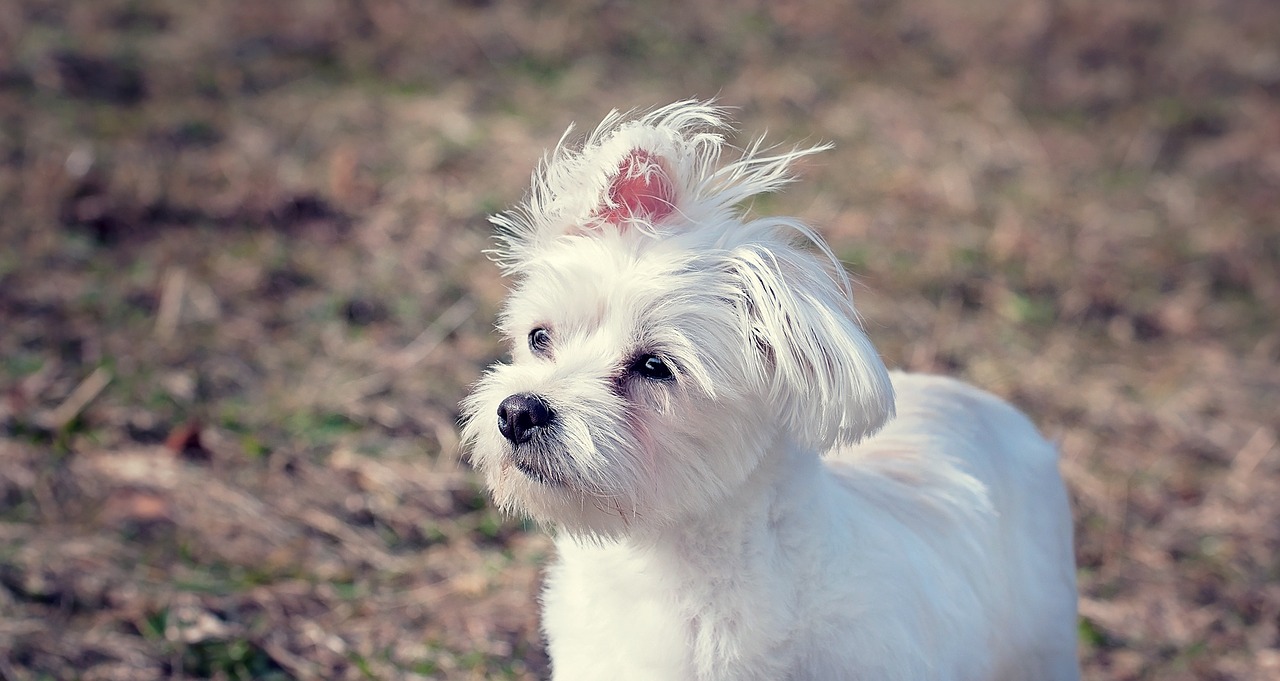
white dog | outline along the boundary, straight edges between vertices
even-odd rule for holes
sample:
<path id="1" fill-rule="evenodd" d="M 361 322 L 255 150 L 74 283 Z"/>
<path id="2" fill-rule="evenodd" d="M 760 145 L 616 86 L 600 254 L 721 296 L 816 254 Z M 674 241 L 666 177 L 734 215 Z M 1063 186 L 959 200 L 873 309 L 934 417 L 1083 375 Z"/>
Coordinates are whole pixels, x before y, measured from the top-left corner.
<path id="1" fill-rule="evenodd" d="M 771 153 L 757 141 L 737 160 L 717 169 L 726 126 L 721 109 L 682 101 L 634 119 L 613 113 L 577 147 L 563 141 L 534 174 L 532 192 L 519 210 L 499 216 L 499 264 L 517 279 L 499 326 L 512 343 L 513 363 L 493 366 L 463 404 L 471 459 L 504 509 L 517 510 L 553 528 L 558 554 L 543 595 L 544 623 L 555 680 L 956 680 L 1050 681 L 1078 679 L 1072 522 L 1055 450 L 1022 414 L 990 394 L 946 378 L 888 372 L 856 320 L 847 277 L 819 236 L 792 218 L 744 218 L 743 202 L 787 184 L 789 163 L 820 148 Z"/>

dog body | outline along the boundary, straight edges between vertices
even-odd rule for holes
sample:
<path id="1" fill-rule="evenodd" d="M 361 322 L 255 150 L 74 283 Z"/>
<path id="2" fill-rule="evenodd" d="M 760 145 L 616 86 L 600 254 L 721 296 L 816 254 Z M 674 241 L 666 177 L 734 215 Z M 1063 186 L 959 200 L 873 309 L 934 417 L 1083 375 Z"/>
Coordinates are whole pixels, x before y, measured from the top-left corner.
<path id="1" fill-rule="evenodd" d="M 1044 681 L 1078 679 L 1075 645 L 1075 590 L 1066 495 L 1056 469 L 1056 454 L 1020 413 L 988 394 L 950 379 L 895 373 L 899 415 L 876 437 L 832 453 L 824 462 L 800 448 L 772 458 L 713 518 L 616 542 L 583 541 L 571 535 L 557 538 L 559 561 L 549 572 L 544 599 L 545 625 L 558 679 L 871 679 Z"/>
<path id="2" fill-rule="evenodd" d="M 535 175 L 533 193 L 520 210 L 500 216 L 499 263 L 518 280 L 499 323 L 512 345 L 513 362 L 494 366 L 463 404 L 471 457 L 499 504 L 552 526 L 559 556 L 544 593 L 544 622 L 555 679 L 685 679 L 1076 680 L 1074 570 L 1069 509 L 1054 450 L 1021 414 L 989 394 L 948 379 L 889 373 L 855 319 L 847 278 L 821 240 L 803 224 L 784 218 L 745 219 L 741 203 L 787 183 L 789 163 L 817 149 L 772 153 L 755 144 L 734 162 L 717 169 L 724 125 L 721 110 L 684 101 L 631 121 L 612 115 L 574 151 L 562 144 Z"/>

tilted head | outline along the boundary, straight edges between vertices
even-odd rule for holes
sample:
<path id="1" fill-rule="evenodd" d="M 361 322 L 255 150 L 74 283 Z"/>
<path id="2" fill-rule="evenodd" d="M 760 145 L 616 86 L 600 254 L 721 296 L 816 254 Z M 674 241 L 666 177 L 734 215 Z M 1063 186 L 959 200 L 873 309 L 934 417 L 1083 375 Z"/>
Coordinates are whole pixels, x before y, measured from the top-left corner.
<path id="1" fill-rule="evenodd" d="M 880 427 L 893 411 L 892 391 L 884 365 L 856 321 L 847 278 L 826 246 L 805 225 L 791 219 L 743 217 L 742 202 L 787 184 L 789 163 L 820 148 L 772 154 L 757 141 L 737 160 L 717 169 L 727 127 L 721 109 L 682 101 L 634 119 L 613 113 L 575 149 L 562 142 L 534 173 L 532 193 L 520 209 L 493 218 L 499 229 L 498 262 L 517 281 L 501 315 L 500 328 L 512 344 L 512 363 L 492 366 L 464 403 L 464 439 L 499 504 L 576 534 L 616 536 L 638 526 L 660 526 L 697 517 L 740 485 L 777 448 L 797 443 L 817 451 L 858 440 Z"/>

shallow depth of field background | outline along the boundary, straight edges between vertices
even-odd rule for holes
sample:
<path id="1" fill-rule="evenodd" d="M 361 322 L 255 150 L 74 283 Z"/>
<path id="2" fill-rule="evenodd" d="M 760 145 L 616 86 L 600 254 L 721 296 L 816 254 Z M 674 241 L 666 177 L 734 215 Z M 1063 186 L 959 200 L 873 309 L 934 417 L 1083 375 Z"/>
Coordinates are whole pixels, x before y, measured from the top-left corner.
<path id="1" fill-rule="evenodd" d="M 859 279 L 859 308 L 890 366 L 957 375 L 1018 403 L 1060 444 L 1075 507 L 1081 601 L 1080 652 L 1088 680 L 1280 679 L 1280 5 L 1270 0 L 977 0 L 542 2 L 368 0 L 0 2 L 0 679 L 532 679 L 546 676 L 534 599 L 550 543 L 534 529 L 495 514 L 457 450 L 457 402 L 485 365 L 503 354 L 490 326 L 505 286 L 486 258 L 486 215 L 520 200 L 535 162 L 571 120 L 591 126 L 611 108 L 646 107 L 692 96 L 720 98 L 747 132 L 782 142 L 835 142 L 836 149 L 802 165 L 803 182 L 753 209 L 802 215 L 820 229 Z"/>

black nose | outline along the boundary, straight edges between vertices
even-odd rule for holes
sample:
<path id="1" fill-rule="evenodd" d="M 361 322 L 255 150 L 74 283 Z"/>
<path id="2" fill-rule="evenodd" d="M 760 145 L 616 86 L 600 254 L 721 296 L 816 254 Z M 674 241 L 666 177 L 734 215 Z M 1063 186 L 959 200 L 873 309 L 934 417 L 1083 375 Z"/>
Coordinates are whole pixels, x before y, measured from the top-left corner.
<path id="1" fill-rule="evenodd" d="M 502 401 L 497 410 L 499 430 L 503 436 L 514 444 L 521 444 L 530 440 L 536 429 L 547 426 L 554 417 L 554 413 L 546 403 L 536 395 L 528 394 L 516 394 L 508 397 Z"/>

